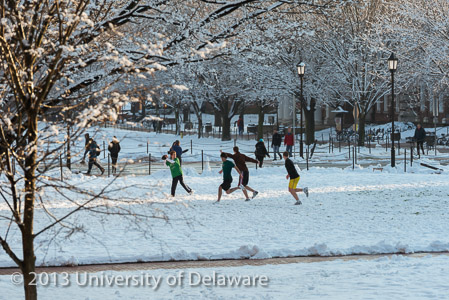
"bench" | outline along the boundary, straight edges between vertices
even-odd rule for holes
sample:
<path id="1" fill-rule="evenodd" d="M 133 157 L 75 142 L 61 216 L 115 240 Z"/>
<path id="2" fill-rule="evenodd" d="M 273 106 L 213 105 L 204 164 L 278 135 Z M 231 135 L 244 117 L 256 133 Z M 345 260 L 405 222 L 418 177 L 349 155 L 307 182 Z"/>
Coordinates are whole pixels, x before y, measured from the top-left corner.
<path id="1" fill-rule="evenodd" d="M 383 169 L 382 167 L 375 167 L 377 168 L 373 168 L 373 172 L 376 171 L 381 171 L 382 173 Z"/>

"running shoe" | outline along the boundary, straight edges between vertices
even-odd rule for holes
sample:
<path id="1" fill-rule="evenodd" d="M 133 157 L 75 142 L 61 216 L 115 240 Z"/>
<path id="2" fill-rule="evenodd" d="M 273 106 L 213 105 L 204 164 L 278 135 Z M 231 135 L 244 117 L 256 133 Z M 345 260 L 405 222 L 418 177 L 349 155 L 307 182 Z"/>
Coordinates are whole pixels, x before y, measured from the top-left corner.
<path id="1" fill-rule="evenodd" d="M 307 198 L 309 196 L 309 192 L 308 187 L 305 187 L 303 190 L 303 191 Z"/>

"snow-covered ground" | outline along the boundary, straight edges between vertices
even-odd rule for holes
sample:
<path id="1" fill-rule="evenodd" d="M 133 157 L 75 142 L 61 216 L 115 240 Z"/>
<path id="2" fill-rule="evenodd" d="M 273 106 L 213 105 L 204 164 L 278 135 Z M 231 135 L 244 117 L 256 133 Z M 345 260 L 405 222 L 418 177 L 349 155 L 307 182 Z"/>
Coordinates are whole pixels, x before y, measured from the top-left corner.
<path id="1" fill-rule="evenodd" d="M 360 299 L 447 299 L 449 287 L 449 257 L 444 255 L 436 256 L 429 256 L 421 258 L 412 258 L 400 256 L 387 257 L 371 260 L 336 261 L 279 265 L 272 265 L 218 268 L 157 270 L 118 272 L 111 271 L 87 274 L 72 274 L 67 277 L 57 276 L 59 286 L 55 285 L 55 274 L 50 274 L 48 282 L 42 277 L 46 286 L 38 286 L 39 299 L 79 299 L 86 300 L 109 299 L 115 300 L 150 299 L 289 299 L 333 299 L 337 300 Z M 0 276 L 1 298 L 10 300 L 23 299 L 23 287 L 11 284 L 11 276 Z M 228 283 L 224 286 L 222 278 L 226 276 L 235 280 L 241 278 L 239 287 Z M 255 281 L 257 285 L 244 286 L 247 279 L 259 278 L 265 276 L 268 281 Z M 154 276 L 159 282 L 156 289 L 155 281 L 140 280 L 145 277 L 150 278 Z M 213 278 L 215 273 L 215 281 L 207 280 L 207 276 Z M 96 279 L 103 279 L 103 284 L 97 283 Z M 70 282 L 69 286 L 62 286 L 64 282 Z M 92 281 L 91 285 L 84 284 L 88 280 Z M 126 285 L 125 278 L 134 278 L 129 280 Z M 105 283 L 107 279 L 115 285 Z M 207 281 L 199 282 L 200 278 Z"/>
<path id="2" fill-rule="evenodd" d="M 132 218 L 124 219 L 120 216 L 99 214 L 85 211 L 76 214 L 67 221 L 77 225 L 78 232 L 64 232 L 56 239 L 52 239 L 55 232 L 51 231 L 38 236 L 36 240 L 37 264 L 42 265 L 182 259 L 251 258 L 297 255 L 324 255 L 366 253 L 381 253 L 449 250 L 449 228 L 447 224 L 449 209 L 449 181 L 447 175 L 426 174 L 416 167 L 416 173 L 404 173 L 386 169 L 382 172 L 374 172 L 369 168 L 361 169 L 314 168 L 307 172 L 302 170 L 300 186 L 309 186 L 311 196 L 306 199 L 300 194 L 304 204 L 300 206 L 293 205 L 294 201 L 287 191 L 284 166 L 259 169 L 250 168 L 250 186 L 261 192 L 253 201 L 245 202 L 242 192 L 237 191 L 230 195 L 224 195 L 221 203 L 213 205 L 217 195 L 217 189 L 222 180 L 216 169 L 208 170 L 201 174 L 190 168 L 185 169 L 185 182 L 194 189 L 195 195 L 189 196 L 179 186 L 175 199 L 167 197 L 171 183 L 171 177 L 168 170 L 159 171 L 151 176 L 127 176 L 117 178 L 108 189 L 114 201 L 108 203 L 107 209 L 124 207 L 132 212 L 162 217 L 166 215 L 170 220 L 150 219 L 138 222 Z M 66 180 L 78 187 L 97 192 L 114 179 L 77 174 Z M 61 216 L 75 206 L 56 193 L 49 190 L 44 192 L 47 207 L 55 216 Z M 36 209 L 36 233 L 51 221 L 42 209 Z M 20 232 L 13 229 L 9 234 L 8 239 L 13 249 L 20 253 Z M 10 266 L 14 265 L 4 252 L 0 252 L 0 266 Z M 82 196 L 66 193 L 65 195 L 81 201 Z M 3 202 L 0 207 L 2 214 L 6 214 L 8 209 Z M 3 219 L 0 224 L 5 229 L 8 221 Z"/>
<path id="3" fill-rule="evenodd" d="M 404 172 L 402 166 L 393 169 L 384 165 L 383 172 L 373 171 L 379 161 L 389 158 L 390 153 L 379 147 L 358 157 L 373 165 L 369 167 L 344 168 L 325 168 L 313 167 L 313 162 L 327 161 L 331 164 L 346 159 L 344 153 L 334 149 L 334 154 L 329 154 L 325 145 L 317 149 L 310 171 L 302 170 L 299 186 L 309 186 L 310 198 L 300 195 L 303 205 L 295 207 L 293 198 L 287 191 L 286 171 L 283 165 L 256 169 L 250 164 L 250 185 L 261 193 L 253 200 L 246 203 L 240 190 L 223 197 L 221 203 L 215 204 L 218 186 L 223 180 L 212 162 L 200 175 L 194 168 L 184 167 L 185 181 L 196 193 L 188 196 L 179 185 L 175 199 L 168 197 L 172 178 L 168 169 L 157 171 L 150 176 L 123 176 L 112 178 L 72 174 L 66 170 L 64 176 L 66 183 L 94 193 L 107 186 L 109 199 L 91 203 L 100 205 L 97 211 L 113 213 L 107 214 L 90 211 L 80 211 L 66 220 L 69 227 L 53 229 L 36 237 L 37 265 L 52 265 L 170 260 L 187 260 L 231 258 L 248 258 L 252 259 L 301 255 L 324 255 L 395 253 L 409 253 L 425 251 L 449 251 L 449 229 L 447 222 L 449 211 L 449 167 L 440 165 L 431 155 L 424 160 L 445 170 L 440 175 L 415 163 Z M 228 299 L 237 294 L 242 298 L 257 299 L 330 298 L 334 299 L 363 298 L 385 299 L 392 295 L 396 298 L 443 298 L 443 291 L 447 290 L 448 257 L 418 259 L 399 257 L 374 261 L 336 262 L 282 266 L 223 268 L 218 271 L 228 274 L 267 274 L 270 278 L 270 288 L 242 289 L 212 288 L 172 289 L 164 286 L 155 294 L 155 298 Z M 127 160 L 146 155 L 146 144 L 149 139 L 150 152 L 157 156 L 166 153 L 173 140 L 181 138 L 170 135 L 95 128 L 89 131 L 99 140 L 109 139 L 115 134 L 122 142 L 121 156 Z M 40 288 L 41 295 L 62 295 L 68 291 L 81 296 L 76 299 L 97 299 L 101 296 L 118 299 L 141 299 L 138 289 L 84 289 L 73 286 L 68 289 Z M 45 188 L 40 194 L 48 210 L 56 217 L 65 215 L 87 197 L 70 191 L 63 194 L 76 202 L 71 202 L 50 188 Z M 223 142 L 211 138 L 192 141 L 194 148 L 183 156 L 185 161 L 198 161 L 202 150 L 207 153 L 206 160 L 218 160 L 219 148 L 230 152 L 235 141 Z M 35 216 L 35 233 L 49 224 L 54 220 L 44 210 L 38 200 Z M 13 226 L 8 232 L 8 241 L 15 252 L 21 257 L 20 232 Z M 15 266 L 10 258 L 1 250 L 0 255 L 0 267 Z M 254 141 L 236 141 L 245 153 L 254 150 Z M 10 211 L 3 201 L 0 205 L 0 215 L 7 216 Z M 9 284 L 9 278 L 2 276 L 0 280 L 1 291 Z M 9 219 L 1 218 L 0 227 L 7 231 Z M 167 277 L 175 270 L 155 272 Z M 181 145 L 189 149 L 189 140 L 181 139 Z M 48 175 L 58 178 L 58 170 L 53 170 Z M 8 293 L 15 296 L 18 289 L 7 289 Z M 119 210 L 128 216 L 115 215 Z M 85 143 L 81 139 L 79 149 Z M 401 285 L 403 278 L 407 284 Z"/>

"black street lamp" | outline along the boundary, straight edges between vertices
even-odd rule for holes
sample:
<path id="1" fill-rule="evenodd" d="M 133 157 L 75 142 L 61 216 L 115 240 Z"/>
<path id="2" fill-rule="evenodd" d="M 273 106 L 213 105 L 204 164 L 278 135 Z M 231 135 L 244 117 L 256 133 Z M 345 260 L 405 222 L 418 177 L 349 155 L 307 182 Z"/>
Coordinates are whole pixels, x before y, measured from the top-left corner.
<path id="1" fill-rule="evenodd" d="M 391 53 L 390 57 L 388 59 L 388 67 L 391 73 L 391 79 L 392 95 L 391 112 L 392 124 L 391 145 L 391 167 L 395 167 L 395 157 L 394 136 L 394 112 L 395 108 L 394 87 L 394 74 L 397 69 L 398 60 L 394 53 Z"/>
<path id="2" fill-rule="evenodd" d="M 279 130 L 279 100 L 275 100 L 277 101 L 276 104 L 276 130 Z"/>
<path id="3" fill-rule="evenodd" d="M 298 64 L 297 68 L 299 77 L 300 77 L 301 86 L 300 97 L 300 157 L 304 158 L 303 153 L 303 105 L 304 101 L 303 94 L 303 81 L 305 70 L 305 66 L 304 62 L 302 62 Z M 296 106 L 294 109 L 294 114 L 296 118 Z"/>

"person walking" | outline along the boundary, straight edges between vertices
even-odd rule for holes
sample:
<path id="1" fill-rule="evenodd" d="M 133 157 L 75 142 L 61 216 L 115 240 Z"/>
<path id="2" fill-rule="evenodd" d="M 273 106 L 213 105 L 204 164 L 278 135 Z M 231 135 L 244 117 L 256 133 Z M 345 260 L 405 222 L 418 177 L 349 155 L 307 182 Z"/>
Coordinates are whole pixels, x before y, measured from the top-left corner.
<path id="1" fill-rule="evenodd" d="M 234 167 L 235 169 L 241 178 L 242 175 L 240 171 L 236 165 L 227 159 L 227 155 L 225 153 L 221 153 L 220 158 L 221 156 L 222 164 L 222 170 L 219 171 L 220 174 L 223 174 L 223 183 L 219 186 L 218 191 L 218 200 L 214 203 L 216 203 L 220 202 L 223 190 L 228 194 L 232 193 L 233 192 L 238 189 L 239 189 L 239 187 L 231 188 L 231 184 L 233 180 L 231 172 Z"/>
<path id="2" fill-rule="evenodd" d="M 257 196 L 258 192 L 250 187 L 248 186 L 249 178 L 249 171 L 246 162 L 258 163 L 258 161 L 243 154 L 239 152 L 239 148 L 237 146 L 233 147 L 234 154 L 226 153 L 221 150 L 219 151 L 225 154 L 229 158 L 233 159 L 235 164 L 240 171 L 242 175 L 242 177 L 240 177 L 239 184 L 246 198 L 246 202 L 250 200 L 248 195 L 247 190 L 252 192 L 252 199 L 253 199 Z"/>
<path id="3" fill-rule="evenodd" d="M 244 121 L 242 116 L 240 116 L 237 122 L 238 129 L 240 137 L 242 134 L 243 136 L 244 128 Z"/>
<path id="4" fill-rule="evenodd" d="M 265 157 L 266 156 L 270 157 L 264 143 L 264 139 L 260 139 L 258 143 L 256 143 L 255 148 L 256 148 L 255 152 L 256 158 L 259 162 L 259 166 L 261 169 L 263 165 L 263 161 Z"/>
<path id="5" fill-rule="evenodd" d="M 98 156 L 101 152 L 101 150 L 98 146 L 96 142 L 91 138 L 90 137 L 89 146 L 89 151 L 88 156 L 89 154 L 88 170 L 86 174 L 89 175 L 90 175 L 93 164 L 94 165 L 101 170 L 101 175 L 103 175 L 105 171 L 105 169 L 98 163 L 97 158 Z"/>
<path id="6" fill-rule="evenodd" d="M 292 156 L 292 150 L 294 143 L 294 137 L 292 133 L 291 132 L 291 126 L 290 128 L 289 126 L 288 131 L 284 138 L 284 145 L 286 146 L 286 150 L 289 154 L 291 158 Z"/>
<path id="7" fill-rule="evenodd" d="M 286 176 L 286 179 L 290 179 L 289 183 L 288 190 L 292 195 L 295 199 L 296 201 L 295 205 L 301 205 L 302 203 L 299 199 L 297 192 L 304 192 L 307 198 L 309 195 L 308 187 L 302 188 L 304 189 L 298 188 L 296 188 L 298 183 L 300 179 L 300 177 L 295 167 L 293 162 L 289 157 L 289 153 L 290 152 L 286 151 L 283 153 L 283 157 L 285 161 L 285 167 L 288 173 Z"/>
<path id="8" fill-rule="evenodd" d="M 115 135 L 112 140 L 109 144 L 108 146 L 108 150 L 110 153 L 112 164 L 112 173 L 115 174 L 117 170 L 117 165 L 118 155 L 121 149 L 119 141 L 116 137 Z"/>
<path id="9" fill-rule="evenodd" d="M 85 151 L 83 157 L 82 161 L 81 159 L 81 164 L 85 164 L 85 160 L 86 156 L 87 155 L 89 151 L 90 141 L 91 140 L 90 137 L 89 133 L 85 133 L 84 138 L 85 136 Z"/>
<path id="10" fill-rule="evenodd" d="M 417 124 L 417 126 L 415 130 L 414 139 L 415 139 L 417 143 L 417 147 L 418 157 L 420 157 L 420 145 L 421 147 L 422 153 L 424 156 L 424 150 L 423 145 L 426 135 L 426 131 L 421 126 L 421 124 Z"/>
<path id="11" fill-rule="evenodd" d="M 279 155 L 279 159 L 282 159 L 282 156 L 279 151 L 281 146 L 282 138 L 280 134 L 279 134 L 277 130 L 274 130 L 274 132 L 272 138 L 272 144 L 274 159 L 275 161 L 277 158 L 277 154 Z"/>
<path id="12" fill-rule="evenodd" d="M 175 195 L 176 188 L 178 183 L 179 182 L 184 189 L 185 189 L 187 193 L 191 195 L 193 194 L 193 190 L 185 184 L 183 178 L 183 174 L 179 158 L 177 158 L 176 152 L 172 150 L 171 152 L 170 150 L 170 158 L 168 158 L 166 154 L 162 158 L 165 162 L 165 163 L 170 169 L 172 177 L 171 196 L 174 197 Z"/>
<path id="13" fill-rule="evenodd" d="M 155 132 L 157 132 L 157 121 L 156 120 L 152 120 L 152 125 L 154 133 Z"/>
<path id="14" fill-rule="evenodd" d="M 182 154 L 188 151 L 188 149 L 184 150 L 183 151 L 180 145 L 180 141 L 178 140 L 176 140 L 173 144 L 171 148 L 170 147 L 170 151 L 175 151 L 178 159 L 179 159 L 180 163 L 181 166 L 182 164 L 182 157 L 181 159 Z"/>

